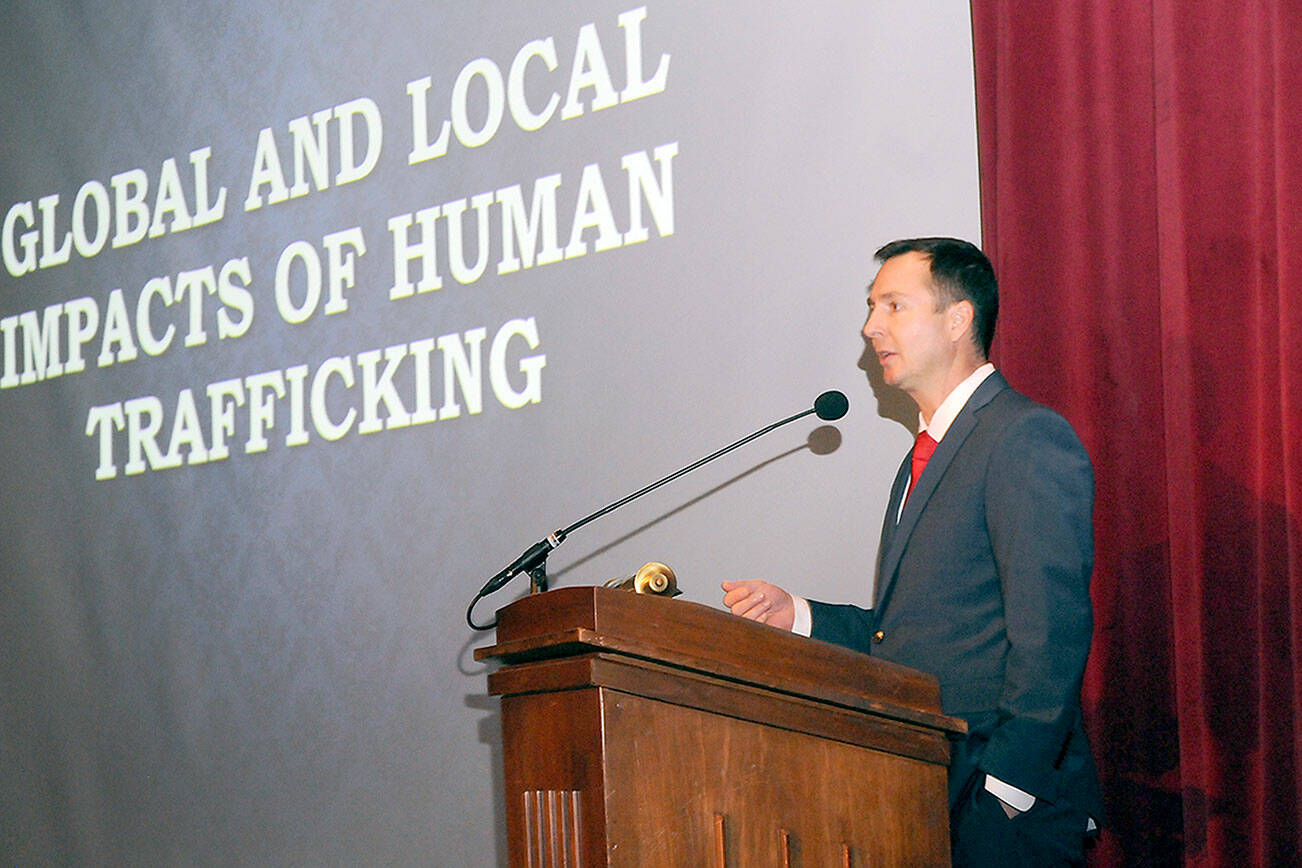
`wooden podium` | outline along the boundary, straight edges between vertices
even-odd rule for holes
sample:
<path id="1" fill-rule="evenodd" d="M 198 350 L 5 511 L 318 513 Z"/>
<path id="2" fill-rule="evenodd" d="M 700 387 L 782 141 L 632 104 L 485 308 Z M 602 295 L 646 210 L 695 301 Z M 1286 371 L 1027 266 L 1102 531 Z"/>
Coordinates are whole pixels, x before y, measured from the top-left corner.
<path id="1" fill-rule="evenodd" d="M 597 587 L 574 587 L 525 597 L 499 611 L 498 644 L 476 650 L 475 658 L 506 664 L 489 676 L 489 693 L 502 696 L 506 809 L 510 862 L 516 868 L 589 868 L 617 866 L 700 867 L 949 865 L 946 781 L 950 735 L 966 731 L 963 720 L 941 715 L 938 682 L 930 675 L 739 618 L 700 604 Z"/>

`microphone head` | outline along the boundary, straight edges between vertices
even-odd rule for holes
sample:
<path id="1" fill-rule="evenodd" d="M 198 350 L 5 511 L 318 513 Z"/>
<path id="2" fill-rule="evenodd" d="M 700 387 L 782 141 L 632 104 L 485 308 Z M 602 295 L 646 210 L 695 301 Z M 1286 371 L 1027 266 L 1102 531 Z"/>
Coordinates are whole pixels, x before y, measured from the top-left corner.
<path id="1" fill-rule="evenodd" d="M 839 419 L 846 415 L 849 407 L 848 399 L 842 392 L 833 390 L 825 392 L 818 396 L 814 403 L 814 411 L 819 418 L 825 421 L 831 421 Z"/>

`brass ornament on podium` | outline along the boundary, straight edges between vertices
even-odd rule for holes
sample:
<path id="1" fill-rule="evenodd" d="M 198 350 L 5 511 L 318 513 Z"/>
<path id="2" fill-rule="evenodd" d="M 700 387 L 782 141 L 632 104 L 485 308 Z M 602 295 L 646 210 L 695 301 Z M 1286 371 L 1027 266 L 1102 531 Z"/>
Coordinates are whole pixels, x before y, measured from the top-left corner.
<path id="1" fill-rule="evenodd" d="M 640 594 L 650 594 L 671 597 L 677 596 L 682 593 L 678 588 L 674 571 L 665 564 L 657 562 L 647 562 L 632 576 L 613 578 L 606 583 L 604 587 L 625 590 Z"/>

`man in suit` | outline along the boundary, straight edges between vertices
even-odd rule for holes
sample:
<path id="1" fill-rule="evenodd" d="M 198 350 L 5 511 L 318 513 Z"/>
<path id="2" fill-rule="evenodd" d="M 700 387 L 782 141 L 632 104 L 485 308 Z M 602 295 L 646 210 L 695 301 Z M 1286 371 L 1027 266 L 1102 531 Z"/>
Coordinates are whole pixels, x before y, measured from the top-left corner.
<path id="1" fill-rule="evenodd" d="M 724 603 L 736 614 L 934 673 L 940 679 L 943 710 L 968 721 L 969 735 L 953 745 L 949 793 L 955 865 L 1083 865 L 1084 839 L 1102 813 L 1097 778 L 1081 719 L 1080 691 L 1092 630 L 1091 602 L 1093 477 L 1088 455 L 1064 418 L 1014 391 L 987 360 L 998 309 L 997 283 L 990 262 L 976 246 L 955 239 L 933 238 L 891 242 L 876 253 L 881 266 L 869 290 L 869 315 L 862 331 L 882 365 L 886 383 L 904 391 L 918 404 L 921 432 L 892 485 L 881 537 L 873 608 L 804 601 L 765 581 L 724 582 Z"/>

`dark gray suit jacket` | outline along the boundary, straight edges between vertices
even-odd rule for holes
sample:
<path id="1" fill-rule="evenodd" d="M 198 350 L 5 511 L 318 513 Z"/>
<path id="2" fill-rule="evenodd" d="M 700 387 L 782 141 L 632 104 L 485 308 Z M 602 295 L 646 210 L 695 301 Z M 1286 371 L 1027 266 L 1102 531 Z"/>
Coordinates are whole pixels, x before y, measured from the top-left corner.
<path id="1" fill-rule="evenodd" d="M 935 674 L 940 680 L 944 712 L 965 718 L 971 728 L 967 740 L 956 744 L 950 779 L 951 802 L 983 771 L 1050 803 L 1064 799 L 1098 819 L 1102 817 L 1097 775 L 1081 721 L 1080 690 L 1091 639 L 1092 612 L 1088 589 L 1093 563 L 1093 476 L 1088 455 L 1067 421 L 1012 389 L 996 372 L 978 387 L 940 442 L 896 524 L 896 516 L 909 481 L 910 456 L 903 461 L 892 488 L 881 539 L 874 608 L 811 602 L 813 636 Z"/>

